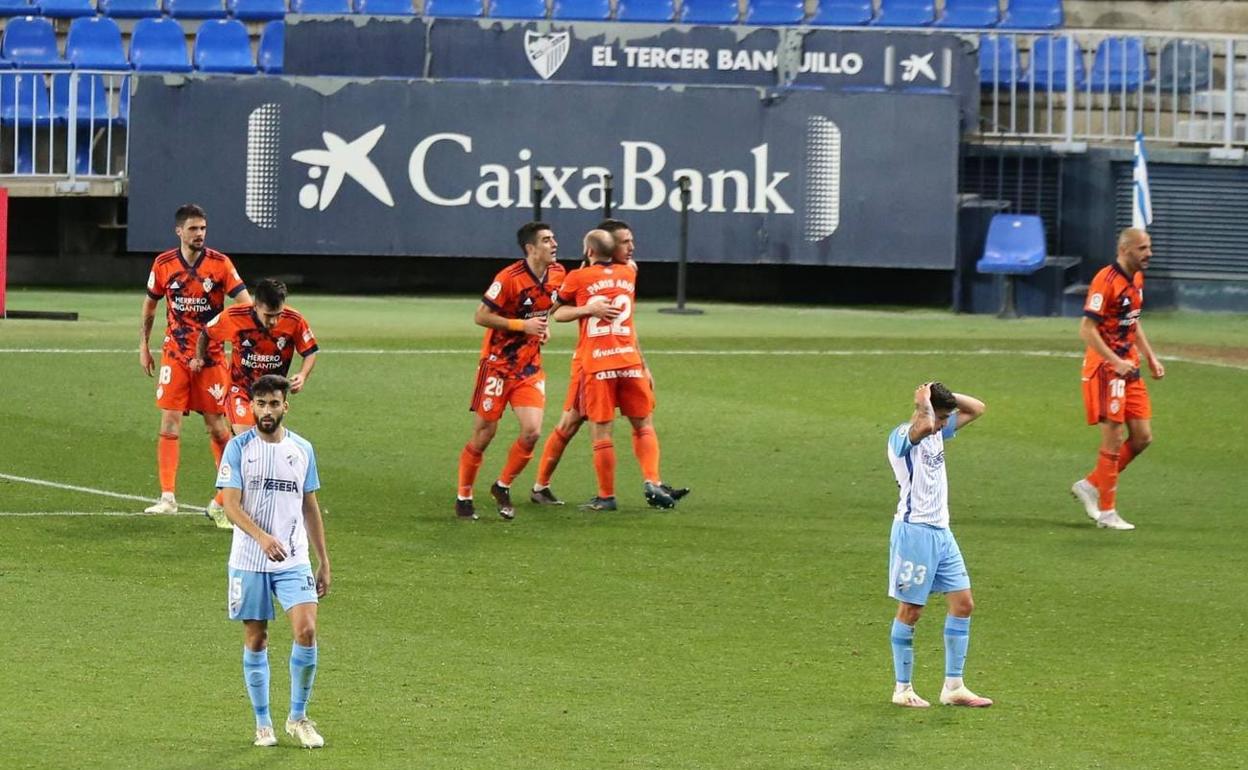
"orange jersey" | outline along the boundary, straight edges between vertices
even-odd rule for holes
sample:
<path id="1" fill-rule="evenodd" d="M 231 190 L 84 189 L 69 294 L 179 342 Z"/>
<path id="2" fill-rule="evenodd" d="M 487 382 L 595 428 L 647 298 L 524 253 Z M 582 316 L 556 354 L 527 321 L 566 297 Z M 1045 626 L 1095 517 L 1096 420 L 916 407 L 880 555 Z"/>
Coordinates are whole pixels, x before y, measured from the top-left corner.
<path id="1" fill-rule="evenodd" d="M 1084 308 L 1084 315 L 1096 323 L 1098 333 L 1107 346 L 1122 358 L 1138 366 L 1139 354 L 1135 344 L 1137 324 L 1142 310 L 1144 276 L 1141 270 L 1130 278 L 1115 261 L 1099 271 L 1090 284 Z M 1089 346 L 1085 352 L 1084 375 L 1095 371 L 1105 360 Z"/>
<path id="2" fill-rule="evenodd" d="M 199 333 L 206 324 L 224 309 L 226 293 L 232 297 L 244 290 L 245 286 L 228 256 L 207 248 L 195 265 L 189 265 L 184 259 L 180 250 L 175 248 L 157 256 L 147 282 L 147 295 L 154 300 L 165 299 L 167 308 L 167 326 L 163 350 L 177 360 L 186 364 L 194 355 Z M 220 342 L 210 344 L 206 366 L 221 360 L 223 350 Z"/>
<path id="3" fill-rule="evenodd" d="M 248 392 L 252 383 L 265 374 L 287 375 L 295 351 L 305 358 L 317 352 L 318 348 L 315 336 L 304 318 L 298 311 L 288 306 L 283 309 L 279 319 L 271 329 L 265 329 L 256 315 L 253 303 L 231 306 L 207 324 L 204 331 L 212 343 L 218 345 L 227 341 L 231 344 L 231 384 Z"/>
<path id="4" fill-rule="evenodd" d="M 553 294 L 567 272 L 557 263 L 550 266 L 541 278 L 533 273 L 526 260 L 519 260 L 498 273 L 481 301 L 494 312 L 504 318 L 521 320 L 546 316 L 553 304 Z M 541 339 L 533 335 L 505 330 L 487 329 L 484 335 L 481 353 L 483 364 L 507 378 L 527 378 L 539 372 L 541 367 Z"/>
<path id="5" fill-rule="evenodd" d="M 624 369 L 643 365 L 633 321 L 635 303 L 636 267 L 626 264 L 611 263 L 586 266 L 569 273 L 558 291 L 558 299 L 563 304 L 583 306 L 593 302 L 607 301 L 621 311 L 614 321 L 588 317 L 580 319 L 580 336 L 576 352 L 584 372 L 591 374 L 607 370 Z"/>

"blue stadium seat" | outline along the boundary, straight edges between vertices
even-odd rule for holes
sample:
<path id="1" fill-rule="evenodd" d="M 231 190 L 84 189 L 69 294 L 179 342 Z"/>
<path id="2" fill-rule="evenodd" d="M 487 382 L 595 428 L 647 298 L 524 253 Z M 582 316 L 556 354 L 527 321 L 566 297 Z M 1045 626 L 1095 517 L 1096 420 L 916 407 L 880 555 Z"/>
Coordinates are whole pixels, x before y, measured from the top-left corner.
<path id="1" fill-rule="evenodd" d="M 414 15 L 415 11 L 411 0 L 355 0 L 355 12 L 359 14 L 372 15 Z"/>
<path id="2" fill-rule="evenodd" d="M 745 23 L 749 24 L 762 25 L 780 25 L 801 24 L 805 17 L 805 9 L 803 0 L 751 0 L 747 7 Z"/>
<path id="3" fill-rule="evenodd" d="M 118 108 L 116 122 L 121 125 L 127 125 L 130 114 L 130 102 L 131 78 L 127 76 L 122 78 L 119 90 Z"/>
<path id="4" fill-rule="evenodd" d="M 1022 82 L 1022 73 L 1015 38 L 1007 35 L 994 36 L 981 35 L 978 55 L 980 84 L 990 89 L 995 83 L 1007 91 L 1011 83 Z"/>
<path id="5" fill-rule="evenodd" d="M 1124 91 L 1133 92 L 1150 79 L 1149 67 L 1141 37 L 1118 37 L 1112 36 L 1102 40 L 1096 48 L 1090 75 L 1092 89 L 1098 91 Z"/>
<path id="6" fill-rule="evenodd" d="M 130 59 L 135 71 L 176 72 L 190 72 L 191 68 L 188 57 L 184 31 L 176 20 L 169 18 L 146 18 L 137 22 L 131 36 Z"/>
<path id="7" fill-rule="evenodd" d="M 1047 253 L 1043 221 L 1040 216 L 1032 215 L 998 214 L 993 216 L 989 226 L 982 257 L 977 263 L 976 270 L 981 273 L 1027 274 L 1034 272 L 1044 266 Z"/>
<path id="8" fill-rule="evenodd" d="M 7 125 L 29 126 L 33 125 L 46 126 L 51 123 L 51 113 L 48 90 L 41 73 L 0 73 L 0 123 Z"/>
<path id="9" fill-rule="evenodd" d="M 1011 29 L 1055 29 L 1063 26 L 1064 18 L 1061 0 L 1010 0 L 999 27 Z"/>
<path id="10" fill-rule="evenodd" d="M 434 17 L 440 16 L 447 17 L 477 17 L 484 16 L 484 0 L 425 0 L 424 15 Z"/>
<path id="11" fill-rule="evenodd" d="M 1075 42 L 1073 50 L 1073 72 L 1067 71 L 1067 52 L 1071 43 L 1071 37 L 1061 37 L 1043 36 L 1034 39 L 1030 56 L 1030 71 L 1024 82 L 1034 82 L 1037 89 L 1065 91 L 1069 79 L 1073 79 L 1075 89 L 1084 88 L 1086 81 L 1082 49 Z"/>
<path id="12" fill-rule="evenodd" d="M 45 19 L 32 16 L 10 18 L 4 31 L 3 43 L 0 47 L 0 56 L 20 68 L 41 69 L 69 69 L 69 64 L 59 55 L 55 32 L 51 22 Z"/>
<path id="13" fill-rule="evenodd" d="M 736 24 L 739 19 L 739 10 L 737 0 L 683 0 L 679 20 L 684 23 L 713 25 Z"/>
<path id="14" fill-rule="evenodd" d="M 1207 43 L 1197 40 L 1169 40 L 1162 48 L 1158 56 L 1158 87 L 1163 91 L 1187 93 L 1208 88 L 1210 81 L 1211 52 Z"/>
<path id="15" fill-rule="evenodd" d="M 96 10 L 91 0 L 38 0 L 37 4 L 43 16 L 49 18 L 73 18 L 96 15 Z"/>
<path id="16" fill-rule="evenodd" d="M 675 7 L 674 0 L 618 0 L 616 17 L 616 21 L 651 22 L 671 22 L 675 15 Z"/>
<path id="17" fill-rule="evenodd" d="M 80 123 L 105 123 L 112 119 L 106 85 L 106 76 L 85 74 L 76 76 L 77 84 L 77 118 Z M 53 119 L 59 122 L 67 122 L 70 116 L 70 99 L 71 75 L 64 73 L 53 76 L 51 86 L 51 112 Z"/>
<path id="18" fill-rule="evenodd" d="M 247 74 L 253 74 L 257 71 L 252 55 L 249 36 L 246 28 L 242 22 L 234 19 L 207 20 L 201 25 L 196 36 L 193 57 L 195 68 L 201 72 Z"/>
<path id="19" fill-rule="evenodd" d="M 226 6 L 231 15 L 235 18 L 246 21 L 264 21 L 284 18 L 286 11 L 286 0 L 227 0 Z"/>
<path id="20" fill-rule="evenodd" d="M 490 0 L 489 17 L 494 18 L 525 19 L 546 19 L 547 12 L 545 0 Z"/>
<path id="21" fill-rule="evenodd" d="M 878 26 L 908 27 L 929 26 L 935 21 L 935 13 L 934 0 L 881 0 L 879 14 L 873 23 Z"/>
<path id="22" fill-rule="evenodd" d="M 224 18 L 227 14 L 222 0 L 164 0 L 164 9 L 166 14 L 175 18 L 199 19 Z"/>
<path id="23" fill-rule="evenodd" d="M 271 21 L 265 25 L 257 54 L 259 71 L 270 74 L 279 74 L 283 73 L 284 51 L 284 21 Z"/>
<path id="24" fill-rule="evenodd" d="M 98 8 L 102 14 L 115 18 L 139 18 L 156 17 L 162 14 L 162 0 L 98 0 Z"/>
<path id="25" fill-rule="evenodd" d="M 0 0 L 0 17 L 17 16 L 23 16 L 30 15 L 38 9 L 30 5 L 29 0 Z"/>
<path id="26" fill-rule="evenodd" d="M 819 5 L 809 21 L 811 25 L 845 26 L 856 26 L 870 24 L 874 17 L 874 10 L 871 0 L 820 0 Z"/>
<path id="27" fill-rule="evenodd" d="M 116 70 L 129 70 L 130 66 L 123 47 L 120 29 L 112 19 L 102 16 L 74 19 L 70 25 L 66 42 L 66 58 L 74 68 L 81 69 Z"/>
<path id="28" fill-rule="evenodd" d="M 1000 13 L 997 0 L 945 0 L 944 10 L 941 16 L 936 22 L 936 26 L 960 28 L 990 28 L 996 26 L 1000 20 Z"/>
<path id="29" fill-rule="evenodd" d="M 611 11 L 610 0 L 555 0 L 551 18 L 563 20 L 587 20 L 596 21 L 610 19 Z"/>
<path id="30" fill-rule="evenodd" d="M 290 13 L 315 14 L 352 14 L 351 0 L 290 0 Z"/>

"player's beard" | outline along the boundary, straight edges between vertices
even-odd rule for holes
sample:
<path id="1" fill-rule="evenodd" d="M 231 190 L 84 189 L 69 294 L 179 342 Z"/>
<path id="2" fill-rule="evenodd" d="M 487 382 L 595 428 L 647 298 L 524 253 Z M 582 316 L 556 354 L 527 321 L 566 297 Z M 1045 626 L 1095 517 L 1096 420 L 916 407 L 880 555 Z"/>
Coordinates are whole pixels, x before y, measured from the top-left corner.
<path id="1" fill-rule="evenodd" d="M 259 431 L 268 435 L 274 434 L 281 425 L 284 415 L 277 415 L 275 416 L 265 416 L 256 420 L 256 426 Z"/>

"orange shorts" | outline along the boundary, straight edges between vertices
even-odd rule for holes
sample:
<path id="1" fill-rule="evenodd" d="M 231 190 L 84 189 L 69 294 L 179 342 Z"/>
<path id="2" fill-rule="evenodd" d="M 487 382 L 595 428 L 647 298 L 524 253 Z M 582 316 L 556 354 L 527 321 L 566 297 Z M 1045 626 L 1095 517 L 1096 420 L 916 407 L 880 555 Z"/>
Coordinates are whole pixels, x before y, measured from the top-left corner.
<path id="1" fill-rule="evenodd" d="M 545 408 L 545 375 L 541 372 L 522 379 L 509 378 L 497 371 L 482 365 L 479 370 L 478 378 L 469 410 L 475 412 L 488 421 L 498 421 L 509 403 L 513 408 L 522 407 Z"/>
<path id="2" fill-rule="evenodd" d="M 224 362 L 205 368 L 198 372 L 191 372 L 185 364 L 163 351 L 157 376 L 156 404 L 161 409 L 185 412 L 193 411 L 205 414 L 223 414 L 225 410 L 224 401 L 229 385 L 229 371 Z"/>
<path id="3" fill-rule="evenodd" d="M 644 368 L 639 366 L 625 369 L 611 370 L 586 374 L 582 379 L 582 398 L 585 416 L 593 422 L 600 423 L 614 421 L 616 407 L 626 417 L 643 418 L 652 414 L 655 404 L 653 392 Z"/>
<path id="4" fill-rule="evenodd" d="M 251 408 L 251 402 L 248 390 L 237 386 L 231 386 L 226 403 L 227 408 L 226 413 L 231 424 L 253 426 L 255 425 L 254 415 Z"/>
<path id="5" fill-rule="evenodd" d="M 1126 378 L 1117 376 L 1109 366 L 1103 364 L 1090 376 L 1084 375 L 1082 384 L 1087 423 L 1091 425 L 1104 421 L 1122 423 L 1128 420 L 1151 419 L 1151 405 L 1144 379 L 1138 374 Z"/>
<path id="6" fill-rule="evenodd" d="M 578 359 L 574 354 L 572 364 L 567 396 L 564 404 L 563 411 L 575 411 L 584 415 L 584 406 L 582 397 L 583 389 L 583 371 Z"/>

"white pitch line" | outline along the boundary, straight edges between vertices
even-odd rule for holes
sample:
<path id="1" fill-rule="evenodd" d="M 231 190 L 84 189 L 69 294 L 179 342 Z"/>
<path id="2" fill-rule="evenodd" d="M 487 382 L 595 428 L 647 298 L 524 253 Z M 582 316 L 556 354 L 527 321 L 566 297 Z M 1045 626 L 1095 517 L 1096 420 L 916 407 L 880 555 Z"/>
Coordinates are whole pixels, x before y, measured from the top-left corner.
<path id="1" fill-rule="evenodd" d="M 166 516 L 199 516 L 203 514 L 192 511 L 180 511 L 174 514 L 148 514 L 132 511 L 44 511 L 40 512 L 0 512 L 0 518 L 7 517 L 19 518 L 26 517 L 93 517 L 97 516 L 110 517 L 143 517 Z"/>
<path id="2" fill-rule="evenodd" d="M 67 484 L 45 480 L 0 473 L 0 479 L 70 491 L 80 492 L 119 499 L 151 503 L 156 500 L 152 497 L 127 494 L 94 488 Z M 199 506 L 180 504 L 180 507 L 195 512 L 205 512 L 205 508 Z"/>

